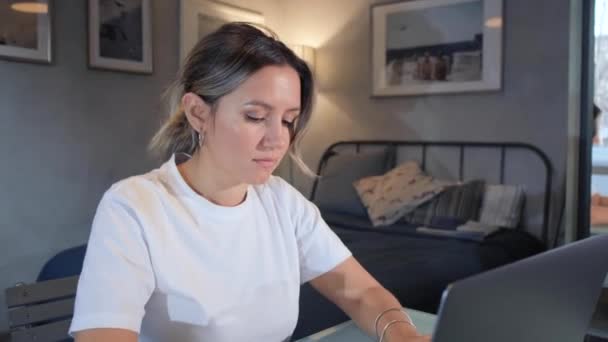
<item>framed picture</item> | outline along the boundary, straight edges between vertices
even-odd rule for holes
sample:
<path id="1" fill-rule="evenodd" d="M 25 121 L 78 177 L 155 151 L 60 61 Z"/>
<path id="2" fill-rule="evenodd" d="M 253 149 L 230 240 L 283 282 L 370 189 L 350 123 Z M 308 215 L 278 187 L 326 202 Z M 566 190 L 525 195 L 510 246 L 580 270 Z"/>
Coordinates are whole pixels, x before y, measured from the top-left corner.
<path id="1" fill-rule="evenodd" d="M 153 72 L 152 34 L 151 29 L 151 0 L 88 0 L 88 44 L 89 50 L 88 55 L 89 67 L 94 68 L 148 74 Z"/>
<path id="2" fill-rule="evenodd" d="M 24 61 L 48 64 L 52 64 L 52 19 L 53 13 L 51 0 L 40 0 L 25 2 L 0 1 L 0 58 L 19 61 Z"/>
<path id="3" fill-rule="evenodd" d="M 180 65 L 182 64 L 190 51 L 194 46 L 202 37 L 215 30 L 225 23 L 238 21 L 239 22 L 247 22 L 257 24 L 264 24 L 264 16 L 260 13 L 246 9 L 217 2 L 206 0 L 180 0 Z"/>
<path id="4" fill-rule="evenodd" d="M 372 96 L 396 96 L 497 90 L 501 89 L 502 63 L 502 29 L 503 23 L 502 0 L 415 0 L 371 6 L 372 48 Z"/>

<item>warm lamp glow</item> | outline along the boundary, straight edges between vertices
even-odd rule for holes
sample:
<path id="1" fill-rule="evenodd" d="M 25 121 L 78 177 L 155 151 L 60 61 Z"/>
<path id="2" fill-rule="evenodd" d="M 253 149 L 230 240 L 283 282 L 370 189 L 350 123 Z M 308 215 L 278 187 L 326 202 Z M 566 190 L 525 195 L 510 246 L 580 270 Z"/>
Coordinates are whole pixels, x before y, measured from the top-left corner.
<path id="1" fill-rule="evenodd" d="M 310 69 L 314 72 L 315 60 L 315 49 L 309 46 L 301 45 L 290 45 L 291 50 L 300 58 L 304 60 L 308 65 Z"/>
<path id="2" fill-rule="evenodd" d="M 44 14 L 48 13 L 48 4 L 44 3 L 34 2 L 18 2 L 11 5 L 11 9 L 20 12 L 40 14 Z"/>
<path id="3" fill-rule="evenodd" d="M 489 27 L 490 28 L 498 28 L 502 27 L 502 18 L 500 17 L 491 17 L 485 22 L 485 26 Z"/>

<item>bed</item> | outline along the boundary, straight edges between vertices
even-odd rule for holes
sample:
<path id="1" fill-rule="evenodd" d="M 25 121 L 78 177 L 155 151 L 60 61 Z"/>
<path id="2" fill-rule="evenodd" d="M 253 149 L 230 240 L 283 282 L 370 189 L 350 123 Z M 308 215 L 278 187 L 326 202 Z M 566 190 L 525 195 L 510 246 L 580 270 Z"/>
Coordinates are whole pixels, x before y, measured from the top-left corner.
<path id="1" fill-rule="evenodd" d="M 318 205 L 325 220 L 348 247 L 361 264 L 406 307 L 436 314 L 443 289 L 452 282 L 541 252 L 549 246 L 549 214 L 552 174 L 551 164 L 543 152 L 533 146 L 518 143 L 430 142 L 400 141 L 350 141 L 333 144 L 325 151 L 319 164 L 318 174 L 322 176 L 314 182 L 310 199 Z M 388 171 L 406 161 L 416 161 L 426 173 L 440 179 L 464 182 L 482 180 L 488 184 L 516 185 L 524 190 L 525 196 L 518 225 L 509 229 L 501 228 L 484 235 L 473 236 L 455 232 L 455 228 L 444 222 L 441 229 L 424 230 L 419 224 L 401 220 L 388 226 L 374 228 L 352 185 L 353 181 L 362 176 L 370 176 Z M 292 338 L 299 339 L 349 319 L 336 306 L 326 300 L 306 283 L 301 289 L 299 322 Z"/>

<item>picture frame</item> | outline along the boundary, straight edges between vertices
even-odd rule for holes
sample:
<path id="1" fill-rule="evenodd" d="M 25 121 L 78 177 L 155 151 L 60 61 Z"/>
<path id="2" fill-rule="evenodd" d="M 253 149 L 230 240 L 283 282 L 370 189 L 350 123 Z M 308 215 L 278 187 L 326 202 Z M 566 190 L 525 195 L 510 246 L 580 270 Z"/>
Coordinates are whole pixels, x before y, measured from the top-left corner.
<path id="1" fill-rule="evenodd" d="M 502 85 L 502 42 L 504 21 L 502 0 L 415 0 L 372 5 L 370 10 L 372 46 L 371 52 L 372 86 L 372 97 L 420 95 L 500 90 Z"/>
<path id="2" fill-rule="evenodd" d="M 206 0 L 180 0 L 180 44 L 179 51 L 180 65 L 183 64 L 189 52 L 202 37 L 218 28 L 222 25 L 229 22 L 247 22 L 255 24 L 264 25 L 265 19 L 262 13 L 243 8 L 214 1 Z"/>
<path id="3" fill-rule="evenodd" d="M 53 20 L 54 14 L 52 0 L 37 0 L 26 3 L 13 3 L 6 1 L 0 2 L 0 45 L 0 58 L 13 61 L 37 63 L 42 64 L 53 64 Z"/>
<path id="4" fill-rule="evenodd" d="M 153 74 L 153 59 L 151 5 L 151 0 L 88 0 L 88 66 L 92 69 L 97 69 L 118 71 L 143 74 Z"/>

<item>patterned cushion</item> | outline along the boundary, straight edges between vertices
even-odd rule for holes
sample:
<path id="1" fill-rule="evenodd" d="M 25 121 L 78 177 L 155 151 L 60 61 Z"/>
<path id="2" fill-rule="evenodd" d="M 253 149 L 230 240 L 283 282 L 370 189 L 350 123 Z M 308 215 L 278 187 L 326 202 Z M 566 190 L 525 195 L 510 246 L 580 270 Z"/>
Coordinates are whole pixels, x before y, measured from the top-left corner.
<path id="1" fill-rule="evenodd" d="M 430 176 L 424 174 L 416 162 L 406 162 L 395 168 L 382 176 L 376 176 L 364 178 L 353 183 L 361 200 L 367 209 L 368 214 L 374 226 L 380 226 L 393 224 L 404 215 L 412 211 L 419 205 L 429 200 L 441 192 L 447 184 L 444 182 L 436 181 Z"/>
<path id="2" fill-rule="evenodd" d="M 454 229 L 459 225 L 469 221 L 478 219 L 483 196 L 485 189 L 485 182 L 482 180 L 473 180 L 463 184 L 450 186 L 446 188 L 443 192 L 428 202 L 417 208 L 409 214 L 403 217 L 403 221 L 414 224 L 418 224 L 436 228 L 443 228 L 446 226 L 445 222 L 454 222 L 450 229 Z"/>
<path id="3" fill-rule="evenodd" d="M 484 194 L 481 208 L 479 221 L 484 224 L 507 228 L 515 228 L 519 225 L 525 199 L 525 194 L 522 186 L 500 185 L 488 185 Z"/>
<path id="4" fill-rule="evenodd" d="M 366 217 L 366 210 L 357 195 L 352 183 L 359 178 L 375 175 L 380 175 L 384 173 L 389 169 L 392 159 L 393 149 L 387 148 L 372 152 L 350 153 L 341 153 L 330 157 L 323 170 L 323 175 L 318 179 L 317 188 L 314 201 L 321 210 L 325 212 L 330 212 L 343 213 L 361 217 Z"/>

